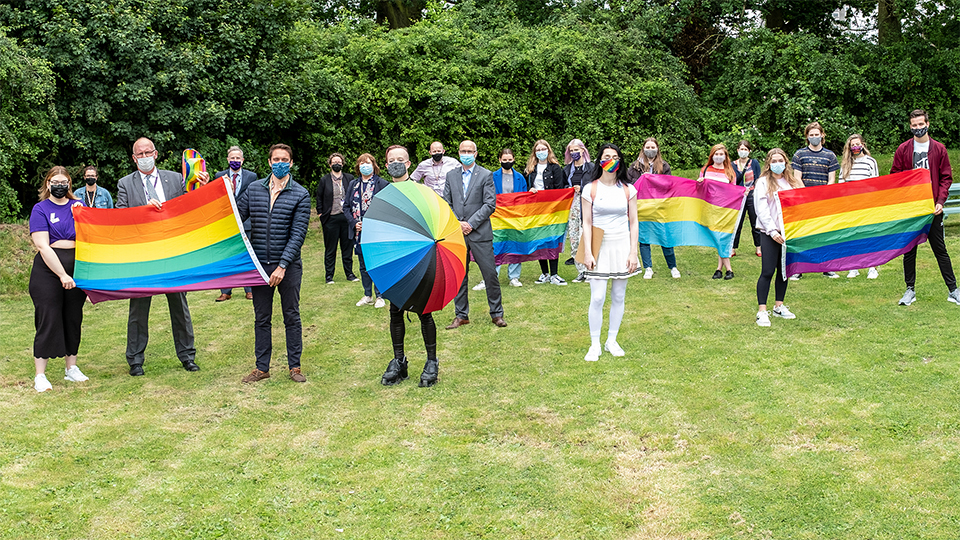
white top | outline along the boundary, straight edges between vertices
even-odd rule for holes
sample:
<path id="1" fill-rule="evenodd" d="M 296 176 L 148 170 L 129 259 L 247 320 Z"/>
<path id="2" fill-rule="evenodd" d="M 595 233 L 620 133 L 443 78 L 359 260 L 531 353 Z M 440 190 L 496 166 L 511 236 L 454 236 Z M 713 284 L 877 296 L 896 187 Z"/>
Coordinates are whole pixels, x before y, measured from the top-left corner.
<path id="1" fill-rule="evenodd" d="M 624 188 L 620 185 L 607 186 L 601 182 L 597 182 L 596 201 L 591 201 L 590 194 L 593 188 L 588 184 L 581 189 L 581 198 L 593 204 L 593 226 L 614 233 L 623 233 L 629 231 L 628 202 L 624 196 Z M 637 190 L 631 185 L 627 185 L 629 196 L 632 200 L 637 198 Z"/>
<path id="2" fill-rule="evenodd" d="M 757 229 L 771 237 L 775 233 L 783 233 L 782 213 L 779 199 L 776 195 L 776 193 L 768 194 L 767 189 L 767 178 L 762 176 L 755 183 L 755 188 L 753 193 L 754 199 L 754 204 L 757 216 Z M 785 175 L 781 179 L 777 180 L 778 188 L 781 191 L 793 189 L 786 179 Z"/>
<path id="3" fill-rule="evenodd" d="M 879 176 L 878 166 L 876 160 L 870 156 L 863 155 L 854 159 L 851 169 L 844 181 L 854 181 L 863 180 Z"/>
<path id="4" fill-rule="evenodd" d="M 914 140 L 914 153 L 923 153 L 929 151 L 930 142 L 928 138 L 928 141 L 924 143 L 921 143 Z"/>
<path id="5" fill-rule="evenodd" d="M 164 203 L 167 199 L 164 192 L 162 182 L 160 182 L 158 170 L 155 168 L 151 173 L 147 174 L 139 172 L 143 182 L 144 190 L 148 200 L 150 199 L 149 195 L 149 191 L 146 186 L 149 181 L 152 185 L 153 184 L 159 203 Z"/>
<path id="6" fill-rule="evenodd" d="M 538 163 L 536 166 L 534 183 L 533 187 L 538 190 L 544 190 L 543 173 L 548 165 L 545 163 L 542 164 Z"/>

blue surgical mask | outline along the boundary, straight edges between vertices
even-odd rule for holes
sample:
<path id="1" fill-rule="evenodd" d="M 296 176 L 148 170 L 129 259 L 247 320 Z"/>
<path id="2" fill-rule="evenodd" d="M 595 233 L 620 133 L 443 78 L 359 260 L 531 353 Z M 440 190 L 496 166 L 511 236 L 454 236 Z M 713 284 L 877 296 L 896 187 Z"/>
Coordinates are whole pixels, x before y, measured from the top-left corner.
<path id="1" fill-rule="evenodd" d="M 361 175 L 366 176 L 372 175 L 374 170 L 373 165 L 368 163 L 364 163 L 359 166 L 359 171 Z"/>
<path id="2" fill-rule="evenodd" d="M 288 162 L 279 162 L 271 164 L 271 168 L 273 176 L 278 179 L 281 179 L 285 177 L 289 174 L 291 164 Z"/>
<path id="3" fill-rule="evenodd" d="M 542 160 L 541 161 L 546 159 L 548 155 L 548 151 L 537 151 L 535 154 L 538 160 Z"/>
<path id="4" fill-rule="evenodd" d="M 770 169 L 773 173 L 777 174 L 781 174 L 785 171 L 786 163 L 784 162 L 779 162 L 770 164 Z"/>
<path id="5" fill-rule="evenodd" d="M 475 156 L 472 154 L 462 154 L 462 152 L 459 156 L 460 161 L 463 165 L 468 167 L 472 165 L 475 161 Z"/>

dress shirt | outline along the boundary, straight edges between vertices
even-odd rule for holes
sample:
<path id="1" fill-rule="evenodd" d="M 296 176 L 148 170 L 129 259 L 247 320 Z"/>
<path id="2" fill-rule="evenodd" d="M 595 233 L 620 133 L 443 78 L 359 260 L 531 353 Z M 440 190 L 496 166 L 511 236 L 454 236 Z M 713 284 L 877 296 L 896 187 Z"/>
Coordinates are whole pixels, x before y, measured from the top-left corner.
<path id="1" fill-rule="evenodd" d="M 459 161 L 448 156 L 443 156 L 439 165 L 431 158 L 420 162 L 416 168 L 410 176 L 411 179 L 418 182 L 422 181 L 424 185 L 432 189 L 442 196 L 444 188 L 446 174 L 460 166 Z"/>

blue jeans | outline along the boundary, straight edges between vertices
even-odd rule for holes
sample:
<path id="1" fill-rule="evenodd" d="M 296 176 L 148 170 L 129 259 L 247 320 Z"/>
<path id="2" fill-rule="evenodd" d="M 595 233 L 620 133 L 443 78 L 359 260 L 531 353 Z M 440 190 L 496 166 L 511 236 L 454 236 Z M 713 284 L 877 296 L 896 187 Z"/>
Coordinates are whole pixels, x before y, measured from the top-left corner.
<path id="1" fill-rule="evenodd" d="M 375 292 L 377 299 L 381 296 L 379 291 L 375 286 L 371 278 L 366 269 L 364 258 L 361 252 L 358 255 L 361 280 L 365 296 L 372 297 Z"/>
<path id="2" fill-rule="evenodd" d="M 639 243 L 639 250 L 642 262 L 643 268 L 652 268 L 651 244 Z M 673 247 L 662 247 L 664 257 L 669 268 L 676 268 L 676 259 L 674 249 Z"/>
<path id="3" fill-rule="evenodd" d="M 509 263 L 508 266 L 508 278 L 512 280 L 513 279 L 519 279 L 521 272 L 521 263 Z M 496 272 L 499 277 L 500 269 L 502 265 L 496 265 Z"/>

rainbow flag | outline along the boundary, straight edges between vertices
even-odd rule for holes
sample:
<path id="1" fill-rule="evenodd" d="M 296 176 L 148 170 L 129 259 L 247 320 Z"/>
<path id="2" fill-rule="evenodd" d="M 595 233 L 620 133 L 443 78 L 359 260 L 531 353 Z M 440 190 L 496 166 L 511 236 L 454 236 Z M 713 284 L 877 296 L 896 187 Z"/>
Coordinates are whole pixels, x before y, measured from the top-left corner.
<path id="1" fill-rule="evenodd" d="M 933 220 L 934 205 L 929 171 L 924 168 L 860 181 L 783 191 L 779 194 L 784 226 L 785 248 L 784 276 L 803 273 L 852 270 L 881 265 L 909 251 L 926 240 Z"/>
<path id="2" fill-rule="evenodd" d="M 74 208 L 76 232 L 76 259 L 74 276 L 77 286 L 86 291 L 92 302 L 150 296 L 165 293 L 263 285 L 267 284 L 267 278 L 245 235 L 237 211 L 232 189 L 228 189 L 222 177 L 186 194 L 165 202 L 160 212 L 150 205 L 120 209 Z"/>
<path id="3" fill-rule="evenodd" d="M 554 190 L 542 190 L 536 193 L 523 192 L 497 195 L 497 209 L 491 217 L 493 231 L 493 242 L 496 264 L 514 263 L 558 257 L 563 249 L 567 221 L 574 196 L 573 188 Z"/>
<path id="4" fill-rule="evenodd" d="M 669 247 L 684 246 L 703 246 L 716 248 L 721 257 L 731 257 L 737 226 L 744 207 L 746 192 L 744 187 L 711 180 L 698 181 L 669 175 L 644 174 L 636 181 L 639 237 L 641 242 Z"/>

